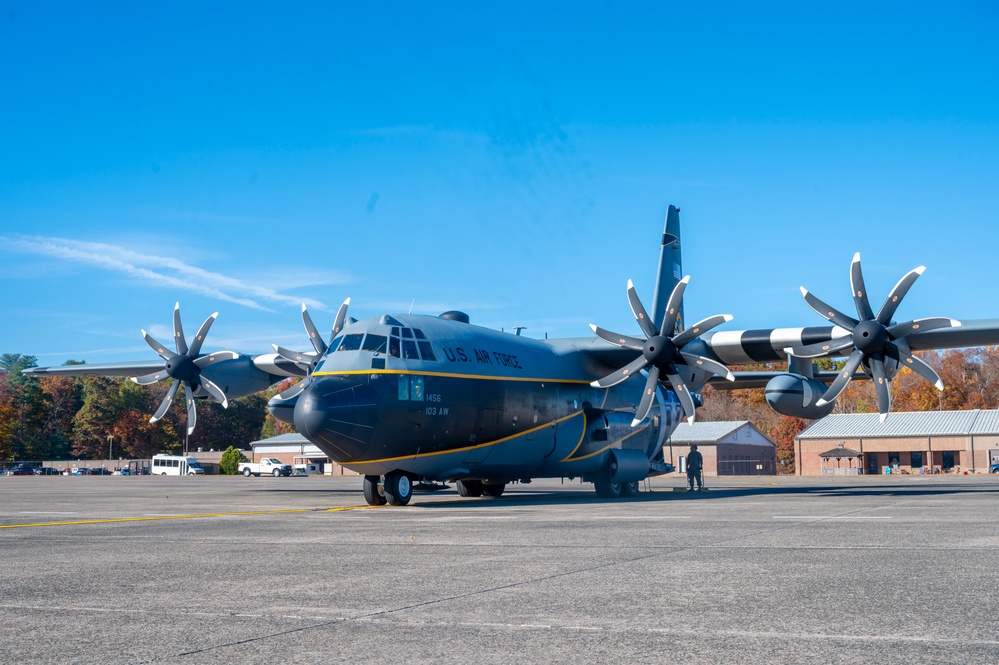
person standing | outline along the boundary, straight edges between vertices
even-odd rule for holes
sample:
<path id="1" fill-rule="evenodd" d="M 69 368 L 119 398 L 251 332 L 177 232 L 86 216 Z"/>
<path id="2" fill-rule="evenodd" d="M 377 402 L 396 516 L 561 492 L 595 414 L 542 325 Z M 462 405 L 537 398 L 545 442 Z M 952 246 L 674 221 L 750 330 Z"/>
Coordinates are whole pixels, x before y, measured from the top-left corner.
<path id="1" fill-rule="evenodd" d="M 703 483 L 702 474 L 703 459 L 701 454 L 697 449 L 697 445 L 693 444 L 687 457 L 686 466 L 687 478 L 689 491 L 694 491 L 695 479 L 698 491 L 701 491 Z"/>

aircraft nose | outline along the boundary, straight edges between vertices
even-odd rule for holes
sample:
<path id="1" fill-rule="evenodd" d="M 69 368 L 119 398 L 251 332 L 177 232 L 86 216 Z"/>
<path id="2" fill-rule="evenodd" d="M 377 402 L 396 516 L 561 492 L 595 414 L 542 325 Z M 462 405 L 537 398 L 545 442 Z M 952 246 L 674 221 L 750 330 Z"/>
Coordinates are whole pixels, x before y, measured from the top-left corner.
<path id="1" fill-rule="evenodd" d="M 355 459 L 363 453 L 374 429 L 377 412 L 377 395 L 364 379 L 353 377 L 323 377 L 313 379 L 298 397 L 294 409 L 294 424 L 299 432 L 339 462 Z"/>

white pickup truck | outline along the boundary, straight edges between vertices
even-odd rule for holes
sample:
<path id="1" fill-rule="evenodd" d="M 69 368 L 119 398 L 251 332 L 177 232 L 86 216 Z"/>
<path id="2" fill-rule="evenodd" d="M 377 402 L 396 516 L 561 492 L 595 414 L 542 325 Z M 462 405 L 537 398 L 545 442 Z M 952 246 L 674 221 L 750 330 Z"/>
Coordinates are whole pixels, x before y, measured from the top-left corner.
<path id="1" fill-rule="evenodd" d="M 273 458 L 263 458 L 257 463 L 240 463 L 237 471 L 247 477 L 251 475 L 259 477 L 261 474 L 277 476 L 290 476 L 292 472 L 292 466 L 281 462 L 277 459 Z"/>

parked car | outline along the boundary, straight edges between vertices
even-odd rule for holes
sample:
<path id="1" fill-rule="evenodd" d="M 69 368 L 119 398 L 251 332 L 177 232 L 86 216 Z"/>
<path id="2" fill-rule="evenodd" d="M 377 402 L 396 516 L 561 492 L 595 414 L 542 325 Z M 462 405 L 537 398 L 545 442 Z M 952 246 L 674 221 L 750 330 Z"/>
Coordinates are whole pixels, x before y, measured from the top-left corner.
<path id="1" fill-rule="evenodd" d="M 990 473 L 999 473 L 999 463 L 995 463 L 990 466 Z"/>
<path id="2" fill-rule="evenodd" d="M 36 475 L 61 475 L 62 473 L 61 471 L 53 467 L 42 467 L 36 471 Z"/>
<path id="3" fill-rule="evenodd" d="M 34 476 L 35 472 L 33 468 L 29 464 L 23 463 L 11 469 L 7 472 L 7 475 L 16 476 Z"/>
<path id="4" fill-rule="evenodd" d="M 105 468 L 98 467 L 90 469 L 90 475 L 112 475 L 111 471 Z"/>

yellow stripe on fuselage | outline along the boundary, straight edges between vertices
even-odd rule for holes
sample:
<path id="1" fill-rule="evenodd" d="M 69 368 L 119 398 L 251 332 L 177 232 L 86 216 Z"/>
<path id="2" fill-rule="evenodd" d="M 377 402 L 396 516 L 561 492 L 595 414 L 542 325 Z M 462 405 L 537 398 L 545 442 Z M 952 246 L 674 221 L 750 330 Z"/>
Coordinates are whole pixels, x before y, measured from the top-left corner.
<path id="1" fill-rule="evenodd" d="M 481 375 L 413 370 L 400 370 L 390 369 L 380 370 L 373 369 L 369 370 L 323 371 L 314 372 L 312 376 L 336 376 L 384 374 L 389 375 L 408 375 L 431 376 L 450 378 L 501 381 L 510 381 L 544 383 L 582 384 L 589 385 L 590 381 L 583 379 L 568 379 L 485 375 Z"/>

